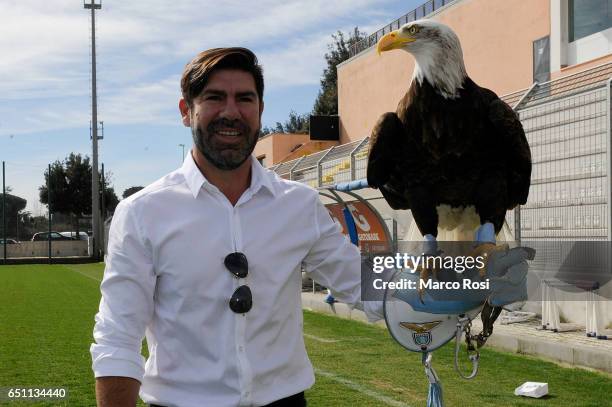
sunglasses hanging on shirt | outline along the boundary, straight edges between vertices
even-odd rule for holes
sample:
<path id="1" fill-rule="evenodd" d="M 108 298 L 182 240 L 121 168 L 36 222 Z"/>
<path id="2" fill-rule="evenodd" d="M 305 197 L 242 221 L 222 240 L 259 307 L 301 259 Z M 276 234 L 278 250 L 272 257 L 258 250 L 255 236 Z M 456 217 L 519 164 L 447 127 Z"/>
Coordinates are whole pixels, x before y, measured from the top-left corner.
<path id="1" fill-rule="evenodd" d="M 252 294 L 250 288 L 246 285 L 240 285 L 234 292 L 229 301 L 229 306 L 232 311 L 236 313 L 247 313 L 252 307 Z M 237 252 L 228 254 L 225 258 L 224 264 L 227 269 L 233 274 L 235 278 L 246 278 L 248 274 L 248 262 L 246 257 L 243 253 Z"/>

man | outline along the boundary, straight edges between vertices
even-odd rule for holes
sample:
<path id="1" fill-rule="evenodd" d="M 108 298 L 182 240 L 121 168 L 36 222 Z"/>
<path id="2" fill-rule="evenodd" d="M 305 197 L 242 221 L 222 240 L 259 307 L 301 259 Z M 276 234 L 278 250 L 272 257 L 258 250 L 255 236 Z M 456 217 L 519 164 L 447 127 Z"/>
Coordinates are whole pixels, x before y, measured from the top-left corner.
<path id="1" fill-rule="evenodd" d="M 192 129 L 194 146 L 182 167 L 118 204 L 110 231 L 106 269 L 101 287 L 102 299 L 94 330 L 95 343 L 91 347 L 98 406 L 134 406 L 139 392 L 144 401 L 156 406 L 306 406 L 303 391 L 314 383 L 314 375 L 303 345 L 300 266 L 303 262 L 314 279 L 331 288 L 341 301 L 358 306 L 360 295 L 360 258 L 358 250 L 342 235 L 313 190 L 301 184 L 280 179 L 250 157 L 260 132 L 264 85 L 262 71 L 254 54 L 243 47 L 205 50 L 187 64 L 181 81 L 182 97 L 179 103 L 183 124 Z M 145 333 L 150 354 L 145 366 L 140 350 Z"/>

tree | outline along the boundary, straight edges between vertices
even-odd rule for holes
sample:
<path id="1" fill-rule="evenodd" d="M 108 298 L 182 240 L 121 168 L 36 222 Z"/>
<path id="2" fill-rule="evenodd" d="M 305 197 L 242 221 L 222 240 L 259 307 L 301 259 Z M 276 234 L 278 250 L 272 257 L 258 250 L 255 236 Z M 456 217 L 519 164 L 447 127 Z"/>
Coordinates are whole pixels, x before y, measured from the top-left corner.
<path id="1" fill-rule="evenodd" d="M 79 232 L 79 220 L 85 215 L 91 214 L 91 200 L 92 192 L 91 188 L 92 170 L 89 157 L 83 157 L 79 154 L 71 153 L 63 162 L 55 161 L 51 166 L 51 173 L 48 169 L 44 174 L 45 184 L 39 187 L 39 199 L 41 203 L 47 205 L 52 213 L 56 212 L 74 215 L 75 231 Z M 102 199 L 102 191 L 104 191 L 104 196 L 107 213 L 101 215 L 105 216 L 113 211 L 118 203 L 118 199 L 112 187 L 108 185 L 108 181 L 112 176 L 111 172 L 106 172 L 104 179 L 104 185 L 100 182 L 100 199 Z M 51 201 L 50 206 L 47 186 L 50 182 Z"/>
<path id="2" fill-rule="evenodd" d="M 350 49 L 352 45 L 366 38 L 366 34 L 359 31 L 358 27 L 354 27 L 353 31 L 346 36 L 340 31 L 332 35 L 333 41 L 328 47 L 329 52 L 325 54 L 325 58 L 327 66 L 324 70 L 320 83 L 321 87 L 313 108 L 313 115 L 338 115 L 337 66 L 350 57 Z"/>
<path id="3" fill-rule="evenodd" d="M 145 187 L 141 186 L 133 186 L 128 188 L 123 192 L 122 197 L 124 199 L 143 189 Z"/>
<path id="4" fill-rule="evenodd" d="M 283 123 L 277 121 L 274 127 L 263 127 L 260 133 L 260 137 L 273 133 L 287 133 L 308 134 L 309 130 L 309 124 L 310 114 L 303 114 L 301 115 L 292 110 L 289 114 L 289 118 Z"/>
<path id="5" fill-rule="evenodd" d="M 39 202 L 48 206 L 50 212 L 70 213 L 72 212 L 72 208 L 71 204 L 72 196 L 69 192 L 67 174 L 62 162 L 56 161 L 50 165 L 50 174 L 48 169 L 44 174 L 45 181 L 45 185 L 39 187 Z M 51 191 L 48 190 L 47 185 L 51 185 Z M 51 205 L 49 205 L 49 197 L 51 201 Z"/>
<path id="6" fill-rule="evenodd" d="M 5 198 L 3 193 L 0 193 L 0 238 L 9 237 L 14 236 L 18 238 L 17 234 L 18 232 L 18 222 L 20 222 L 20 212 L 27 206 L 27 201 L 20 197 L 7 193 Z M 5 223 L 2 217 L 2 212 L 6 217 L 6 232 L 3 228 Z M 3 213 L 3 205 L 6 200 L 6 208 Z M 7 192 L 11 188 L 6 188 Z"/>
<path id="7" fill-rule="evenodd" d="M 112 177 L 112 173 L 110 171 L 105 174 L 104 179 L 103 192 L 103 206 L 101 202 L 101 208 L 104 208 L 104 213 L 103 211 L 102 218 L 104 219 L 108 218 L 114 211 L 119 202 L 119 200 L 114 190 L 114 187 L 110 186 L 110 181 Z"/>

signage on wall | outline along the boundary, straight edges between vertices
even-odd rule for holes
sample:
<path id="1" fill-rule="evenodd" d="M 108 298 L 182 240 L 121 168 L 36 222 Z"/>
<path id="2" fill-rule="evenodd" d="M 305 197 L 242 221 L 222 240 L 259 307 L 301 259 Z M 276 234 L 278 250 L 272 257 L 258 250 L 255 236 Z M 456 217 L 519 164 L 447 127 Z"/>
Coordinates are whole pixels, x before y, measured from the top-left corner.
<path id="1" fill-rule="evenodd" d="M 355 222 L 359 241 L 359 246 L 362 253 L 389 253 L 392 246 L 385 231 L 386 226 L 382 223 L 370 207 L 362 202 L 356 201 L 348 204 L 347 206 Z M 327 204 L 326 207 L 332 219 L 342 227 L 342 232 L 348 236 L 348 232 L 343 213 L 344 204 L 334 203 L 332 204 Z"/>

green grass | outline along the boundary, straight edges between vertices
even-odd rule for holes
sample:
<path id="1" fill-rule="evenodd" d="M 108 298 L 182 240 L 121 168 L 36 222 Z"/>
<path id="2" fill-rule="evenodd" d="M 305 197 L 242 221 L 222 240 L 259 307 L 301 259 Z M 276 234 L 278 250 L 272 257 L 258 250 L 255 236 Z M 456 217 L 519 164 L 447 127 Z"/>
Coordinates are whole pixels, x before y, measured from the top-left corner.
<path id="1" fill-rule="evenodd" d="M 80 265 L 44 265 L 0 266 L 0 386 L 65 387 L 69 392 L 69 401 L 47 405 L 95 406 L 94 382 L 89 351 L 95 314 L 99 303 L 99 281 L 102 275 L 103 264 Z M 391 339 L 387 331 L 378 327 L 304 311 L 304 326 L 308 351 L 317 372 L 317 382 L 307 393 L 310 406 L 386 406 L 378 399 L 385 397 L 414 406 L 424 406 L 428 386 L 418 354 L 406 352 Z M 535 358 L 485 349 L 482 353 L 480 374 L 473 381 L 459 379 L 452 366 L 452 346 L 446 346 L 434 354 L 434 366 L 442 380 L 446 406 L 608 406 L 612 385 L 610 376 L 585 370 L 564 368 Z M 539 400 L 519 398 L 513 395 L 514 388 L 526 381 L 544 381 L 549 383 L 550 397 Z M 11 403 L 11 405 L 34 405 L 34 403 Z"/>

